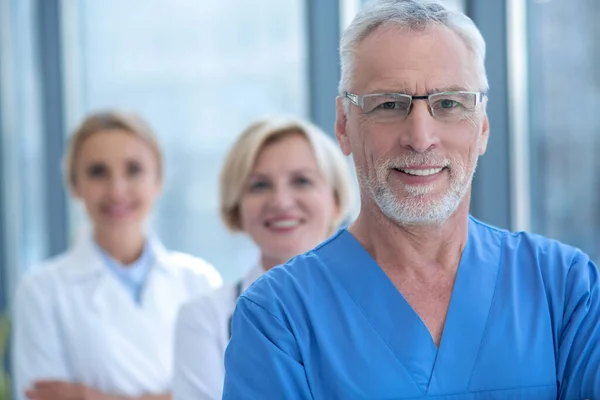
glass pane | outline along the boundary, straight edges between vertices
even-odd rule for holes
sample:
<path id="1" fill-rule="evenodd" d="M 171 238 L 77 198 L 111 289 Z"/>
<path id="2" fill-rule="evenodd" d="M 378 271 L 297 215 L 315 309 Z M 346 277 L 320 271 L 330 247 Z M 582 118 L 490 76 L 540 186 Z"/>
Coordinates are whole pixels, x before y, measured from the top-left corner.
<path id="1" fill-rule="evenodd" d="M 68 36 L 66 65 L 74 70 L 67 77 L 69 119 L 72 127 L 87 111 L 109 107 L 124 107 L 138 112 L 151 123 L 158 133 L 168 159 L 165 190 L 154 219 L 154 226 L 166 246 L 200 256 L 213 263 L 230 282 L 258 261 L 256 251 L 244 235 L 229 235 L 219 218 L 217 178 L 225 153 L 234 139 L 249 122 L 266 114 L 285 113 L 306 117 L 306 90 L 304 12 L 302 0 L 221 1 L 217 0 L 147 0 L 134 2 L 117 0 L 64 2 L 65 8 L 77 4 L 76 10 L 66 9 L 66 29 L 72 31 L 75 23 L 80 34 Z"/>
<path id="2" fill-rule="evenodd" d="M 600 57 L 599 37 L 600 29 L 597 18 L 600 13 L 600 3 L 596 0 L 584 0 L 575 2 L 551 1 L 530 1 L 528 21 L 529 25 L 530 79 L 530 100 L 532 191 L 532 226 L 534 231 L 542 233 L 579 247 L 592 256 L 597 262 L 600 258 L 600 181 L 600 138 L 597 134 L 600 130 L 600 76 L 598 72 Z"/>
<path id="3" fill-rule="evenodd" d="M 0 12 L 1 36 L 1 88 L 2 124 L 1 128 L 3 154 L 0 155 L 3 164 L 2 193 L 4 200 L 3 220 L 5 233 L 5 243 L 2 243 L 3 258 L 7 259 L 6 274 L 9 278 L 10 290 L 20 274 L 27 268 L 39 262 L 47 256 L 45 233 L 46 229 L 46 217 L 44 173 L 45 165 L 41 110 L 40 106 L 41 92 L 39 72 L 35 54 L 36 50 L 34 2 L 30 0 L 11 0 L 2 3 Z"/>
<path id="4" fill-rule="evenodd" d="M 44 180 L 45 158 L 41 112 L 41 91 L 36 53 L 36 25 L 33 0 L 7 0 L 0 2 L 0 155 L 0 192 L 1 200 L 0 219 L 2 234 L 0 244 L 0 256 L 1 280 L 0 295 L 4 304 L 0 304 L 0 399 L 8 399 L 10 369 L 9 356 L 10 316 L 6 306 L 10 307 L 15 285 L 23 272 L 47 257 L 46 226 L 45 184 Z"/>

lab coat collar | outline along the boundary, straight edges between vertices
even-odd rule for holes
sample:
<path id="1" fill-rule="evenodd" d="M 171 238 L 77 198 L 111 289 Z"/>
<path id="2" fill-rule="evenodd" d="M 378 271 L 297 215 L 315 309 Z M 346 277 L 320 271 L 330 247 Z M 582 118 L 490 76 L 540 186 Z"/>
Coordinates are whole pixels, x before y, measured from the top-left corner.
<path id="1" fill-rule="evenodd" d="M 67 277 L 75 281 L 86 278 L 103 274 L 109 272 L 102 260 L 95 245 L 93 235 L 89 234 L 82 238 L 78 239 L 67 255 L 73 258 L 73 262 L 69 264 L 69 268 L 66 272 Z M 168 274 L 173 271 L 169 262 L 169 253 L 157 237 L 150 234 L 147 241 L 155 258 L 154 266 L 156 270 Z"/>
<path id="2" fill-rule="evenodd" d="M 150 247 L 153 254 L 155 258 L 155 267 L 162 272 L 169 273 L 173 272 L 173 268 L 171 267 L 170 258 L 170 254 L 159 239 L 153 235 L 149 235 L 147 242 Z"/>
<path id="3" fill-rule="evenodd" d="M 263 267 L 261 263 L 258 263 L 256 266 L 249 270 L 249 271 L 245 276 L 242 281 L 242 291 L 244 291 L 257 279 L 265 272 Z"/>

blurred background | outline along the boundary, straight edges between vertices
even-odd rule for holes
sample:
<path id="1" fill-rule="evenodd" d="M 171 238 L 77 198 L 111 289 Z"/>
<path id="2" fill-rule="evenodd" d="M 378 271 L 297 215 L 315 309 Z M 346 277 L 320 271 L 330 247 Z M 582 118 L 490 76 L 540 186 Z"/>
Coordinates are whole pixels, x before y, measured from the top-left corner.
<path id="1" fill-rule="evenodd" d="M 245 126 L 258 117 L 282 112 L 308 118 L 333 135 L 334 104 L 339 76 L 338 47 L 340 33 L 361 5 L 358 0 L 0 0 L 0 310 L 9 307 L 12 291 L 20 275 L 41 260 L 64 251 L 76 234 L 87 226 L 79 206 L 70 200 L 63 186 L 60 165 L 66 138 L 85 114 L 98 108 L 120 107 L 139 112 L 155 129 L 166 152 L 166 187 L 152 224 L 167 247 L 203 257 L 218 268 L 226 281 L 232 282 L 254 265 L 256 251 L 245 237 L 229 234 L 220 222 L 217 207 L 217 178 L 226 150 Z M 446 0 L 449 5 L 464 10 L 480 28 L 487 42 L 491 136 L 487 153 L 480 162 L 473 189 L 472 215 L 503 228 L 528 230 L 560 239 L 589 253 L 597 262 L 600 257 L 600 158 L 596 156 L 600 151 L 600 47 L 599 0 Z"/>

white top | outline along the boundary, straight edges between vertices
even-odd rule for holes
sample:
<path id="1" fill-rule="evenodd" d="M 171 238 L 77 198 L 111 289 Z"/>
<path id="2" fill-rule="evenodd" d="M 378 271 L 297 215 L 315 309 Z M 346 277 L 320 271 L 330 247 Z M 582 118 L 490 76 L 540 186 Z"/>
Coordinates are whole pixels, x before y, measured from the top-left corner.
<path id="1" fill-rule="evenodd" d="M 125 287 L 103 263 L 90 237 L 80 241 L 70 251 L 46 262 L 43 266 L 24 276 L 18 286 L 15 297 L 13 347 L 12 356 L 15 392 L 18 400 L 24 398 L 24 392 L 36 380 L 54 379 L 80 383 L 113 395 L 136 397 L 151 394 L 163 394 L 171 391 L 173 354 L 172 344 L 176 317 L 181 305 L 199 293 L 206 293 L 222 286 L 222 279 L 216 270 L 204 261 L 186 254 L 169 252 L 154 238 L 150 241 L 156 261 L 146 281 L 140 304 L 136 303 Z"/>
<path id="2" fill-rule="evenodd" d="M 230 320 L 236 305 L 238 290 L 238 284 L 224 286 L 224 287 L 209 295 L 200 297 L 184 305 L 181 309 L 177 322 L 175 338 L 175 359 L 172 395 L 174 400 L 206 400 L 221 399 L 225 375 L 224 362 L 224 354 L 229 341 L 230 333 Z M 254 267 L 242 281 L 242 291 L 249 287 L 263 272 L 262 267 Z"/>

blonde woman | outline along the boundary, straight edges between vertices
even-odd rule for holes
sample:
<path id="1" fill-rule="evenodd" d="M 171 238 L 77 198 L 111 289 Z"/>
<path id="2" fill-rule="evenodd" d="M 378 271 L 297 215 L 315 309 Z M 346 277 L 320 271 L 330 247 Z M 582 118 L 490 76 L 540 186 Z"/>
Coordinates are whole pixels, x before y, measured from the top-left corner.
<path id="1" fill-rule="evenodd" d="M 220 399 L 224 380 L 224 353 L 231 334 L 231 318 L 238 296 L 264 272 L 314 247 L 333 233 L 348 214 L 350 202 L 350 175 L 345 159 L 332 139 L 313 125 L 299 120 L 282 118 L 264 120 L 251 125 L 234 144 L 225 162 L 221 175 L 221 214 L 224 222 L 233 232 L 246 232 L 260 249 L 260 259 L 251 261 L 255 265 L 242 280 L 230 286 L 226 286 L 211 295 L 197 299 L 183 307 L 177 323 L 173 395 L 176 400 L 209 399 Z"/>
<path id="2" fill-rule="evenodd" d="M 179 307 L 193 295 L 221 287 L 221 278 L 213 267 L 199 258 L 166 250 L 157 238 L 148 234 L 144 228 L 145 222 L 161 190 L 163 165 L 160 148 L 149 126 L 136 115 L 114 111 L 92 114 L 86 118 L 71 138 L 65 159 L 65 178 L 74 197 L 83 203 L 92 223 L 92 234 L 78 241 L 72 249 L 55 258 L 22 279 L 16 293 L 13 358 L 16 393 L 18 397 L 36 400 L 66 400 L 169 399 L 172 379 L 172 342 L 175 321 Z"/>

